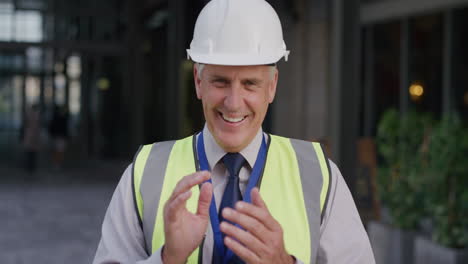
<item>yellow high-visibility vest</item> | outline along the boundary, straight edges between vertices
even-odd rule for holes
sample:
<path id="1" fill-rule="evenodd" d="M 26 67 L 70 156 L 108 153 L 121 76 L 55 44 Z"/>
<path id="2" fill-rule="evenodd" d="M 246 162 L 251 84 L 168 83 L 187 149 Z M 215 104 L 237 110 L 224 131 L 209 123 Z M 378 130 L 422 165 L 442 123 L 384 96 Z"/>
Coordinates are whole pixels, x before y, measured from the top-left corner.
<path id="1" fill-rule="evenodd" d="M 316 263 L 321 222 L 328 198 L 331 174 L 329 164 L 319 143 L 310 142 L 269 135 L 266 163 L 258 186 L 271 214 L 280 224 L 283 230 L 285 247 L 288 253 L 307 263 Z M 192 136 L 180 140 L 163 142 L 142 146 L 136 155 L 133 165 L 133 189 L 135 205 L 144 234 L 147 251 L 151 254 L 164 245 L 165 240 L 163 226 L 163 211 L 164 205 L 178 182 L 185 176 L 197 171 L 198 163 L 195 145 L 196 137 Z M 196 211 L 200 187 L 196 186 L 192 190 L 192 196 L 187 202 L 187 209 L 192 212 Z M 201 263 L 200 247 L 189 256 L 188 263 Z"/>

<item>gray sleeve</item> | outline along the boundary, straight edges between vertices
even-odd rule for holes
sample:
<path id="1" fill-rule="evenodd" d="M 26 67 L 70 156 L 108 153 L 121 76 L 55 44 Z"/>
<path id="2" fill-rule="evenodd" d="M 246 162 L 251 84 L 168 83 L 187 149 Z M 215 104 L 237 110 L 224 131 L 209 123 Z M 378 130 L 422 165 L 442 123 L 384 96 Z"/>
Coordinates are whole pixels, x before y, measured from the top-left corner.
<path id="1" fill-rule="evenodd" d="M 362 222 L 351 194 L 339 170 L 335 164 L 330 161 L 331 171 L 331 180 L 330 195 L 322 224 L 320 230 L 320 241 L 318 253 L 318 263 L 321 264 L 345 264 L 376 264 L 367 234 L 363 226 Z"/>
<path id="2" fill-rule="evenodd" d="M 102 233 L 93 264 L 108 264 L 112 263 L 139 264 L 157 264 L 162 263 L 161 256 L 161 249 L 157 250 L 150 258 L 145 250 L 145 245 L 143 233 L 141 229 L 135 209 L 132 187 L 132 165 L 129 165 L 125 171 L 113 195 L 110 203 L 105 215 L 102 227 Z"/>

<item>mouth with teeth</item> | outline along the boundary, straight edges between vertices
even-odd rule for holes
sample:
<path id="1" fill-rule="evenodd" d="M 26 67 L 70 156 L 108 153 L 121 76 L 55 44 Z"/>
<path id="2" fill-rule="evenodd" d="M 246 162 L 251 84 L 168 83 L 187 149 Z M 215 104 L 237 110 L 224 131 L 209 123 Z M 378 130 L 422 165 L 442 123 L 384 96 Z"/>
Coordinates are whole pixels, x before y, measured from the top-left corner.
<path id="1" fill-rule="evenodd" d="M 220 112 L 218 112 L 218 113 L 222 119 L 226 122 L 233 124 L 237 124 L 242 122 L 243 121 L 248 117 L 246 116 L 234 117 L 230 117 Z"/>

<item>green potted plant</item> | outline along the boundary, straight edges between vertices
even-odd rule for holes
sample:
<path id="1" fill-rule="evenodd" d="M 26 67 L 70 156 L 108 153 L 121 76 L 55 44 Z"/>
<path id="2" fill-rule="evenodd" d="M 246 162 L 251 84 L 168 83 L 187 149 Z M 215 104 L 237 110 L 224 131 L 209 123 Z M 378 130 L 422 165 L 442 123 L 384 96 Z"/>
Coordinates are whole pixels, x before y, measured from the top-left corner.
<path id="1" fill-rule="evenodd" d="M 388 209 L 389 219 L 384 219 L 380 222 L 370 222 L 369 227 L 369 233 L 377 263 L 413 263 L 413 249 L 415 232 L 419 227 L 420 220 L 426 213 L 423 203 L 424 195 L 423 177 L 422 172 L 424 168 L 420 161 L 423 154 L 423 146 L 431 127 L 432 119 L 429 115 L 412 111 L 401 115 L 394 108 L 385 112 L 378 125 L 377 138 L 376 138 L 379 155 L 379 167 L 377 180 L 378 184 L 378 193 L 384 207 Z"/>
<path id="2" fill-rule="evenodd" d="M 449 264 L 468 263 L 468 255 L 467 251 L 468 241 L 468 130 L 457 114 L 449 114 L 444 116 L 437 126 L 432 130 L 428 146 L 427 157 L 427 169 L 425 185 L 426 193 L 426 203 L 432 219 L 433 225 L 432 238 L 428 239 L 423 237 L 417 237 L 415 248 L 415 263 L 420 264 L 444 263 Z"/>

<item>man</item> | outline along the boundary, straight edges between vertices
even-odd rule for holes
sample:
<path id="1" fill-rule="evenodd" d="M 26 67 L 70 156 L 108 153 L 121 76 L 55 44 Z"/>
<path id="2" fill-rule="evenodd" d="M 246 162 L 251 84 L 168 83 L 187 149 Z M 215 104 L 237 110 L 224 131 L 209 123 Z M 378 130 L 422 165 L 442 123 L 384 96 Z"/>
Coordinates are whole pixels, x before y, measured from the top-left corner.
<path id="1" fill-rule="evenodd" d="M 282 36 L 281 24 L 274 9 L 265 0 L 213 0 L 207 4 L 200 14 L 195 25 L 194 37 L 187 55 L 195 62 L 194 75 L 197 96 L 202 102 L 206 124 L 202 132 L 184 139 L 143 146 L 125 172 L 113 196 L 104 220 L 101 240 L 93 263 L 319 263 L 375 263 L 369 242 L 349 191 L 337 167 L 326 159 L 319 144 L 265 134 L 261 127 L 269 105 L 275 97 L 278 74 L 276 62 L 288 55 Z"/>

